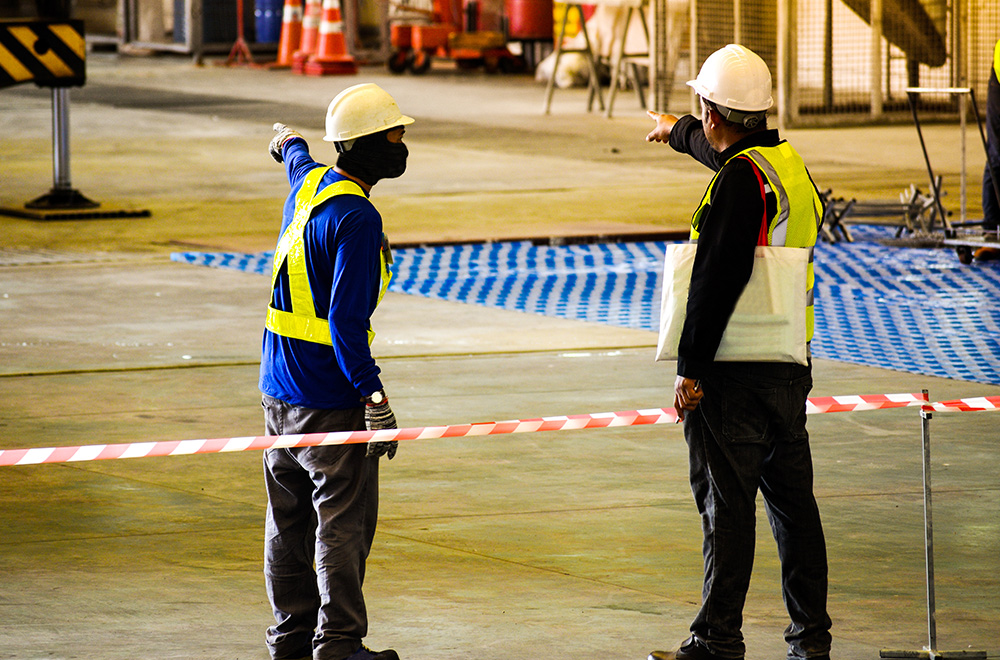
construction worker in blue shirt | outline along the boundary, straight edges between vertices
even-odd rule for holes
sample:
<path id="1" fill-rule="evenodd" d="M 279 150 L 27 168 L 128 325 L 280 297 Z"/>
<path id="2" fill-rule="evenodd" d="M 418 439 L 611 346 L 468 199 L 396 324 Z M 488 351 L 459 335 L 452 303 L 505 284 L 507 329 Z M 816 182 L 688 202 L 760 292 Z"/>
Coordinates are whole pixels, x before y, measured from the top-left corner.
<path id="1" fill-rule="evenodd" d="M 371 349 L 371 317 L 389 284 L 391 258 L 380 215 L 367 196 L 378 180 L 403 175 L 408 153 L 402 137 L 412 118 L 402 115 L 394 99 L 377 85 L 367 83 L 346 88 L 329 104 L 325 140 L 333 142 L 338 154 L 335 167 L 327 167 L 313 160 L 303 136 L 280 123 L 268 149 L 275 161 L 284 162 L 291 190 L 284 206 L 282 226 L 273 266 L 271 298 L 266 317 L 259 381 L 267 435 L 276 435 L 397 428 Z M 267 630 L 266 641 L 273 660 L 308 658 L 316 660 L 399 660 L 395 651 L 373 652 L 362 644 L 369 625 L 361 586 L 377 523 L 379 456 L 394 456 L 397 442 L 271 449 L 264 452 L 264 471 L 268 502 L 265 533 L 265 582 L 276 623 Z"/>
<path id="2" fill-rule="evenodd" d="M 824 212 L 819 195 L 799 154 L 766 125 L 766 111 L 772 104 L 770 72 L 762 59 L 744 46 L 728 45 L 709 56 L 690 85 L 699 96 L 701 118 L 650 113 L 657 124 L 646 140 L 667 143 L 676 151 L 686 153 L 716 172 L 692 220 L 691 238 L 697 245 L 678 356 L 673 398 L 689 448 L 691 488 L 702 519 L 704 564 L 702 605 L 690 627 L 691 635 L 676 651 L 653 651 L 648 660 L 742 660 L 746 652 L 741 627 L 755 550 L 756 498 L 762 492 L 781 560 L 783 596 L 791 622 L 784 634 L 789 659 L 829 660 L 831 622 L 826 610 L 828 569 L 824 535 L 813 491 L 813 472 L 806 425 L 806 400 L 812 384 L 811 366 L 790 362 L 732 362 L 715 360 L 724 331 L 753 270 L 757 245 L 813 249 Z M 812 271 L 810 259 L 806 311 L 807 342 L 812 335 Z"/>

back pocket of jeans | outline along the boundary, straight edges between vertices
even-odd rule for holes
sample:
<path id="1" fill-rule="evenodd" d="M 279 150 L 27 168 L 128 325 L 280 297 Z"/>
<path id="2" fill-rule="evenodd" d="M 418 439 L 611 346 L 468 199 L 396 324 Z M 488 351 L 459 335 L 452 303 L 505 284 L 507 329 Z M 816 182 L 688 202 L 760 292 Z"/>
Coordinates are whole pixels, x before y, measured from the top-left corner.
<path id="1" fill-rule="evenodd" d="M 764 441 L 767 432 L 768 418 L 765 407 L 759 397 L 767 392 L 752 392 L 745 390 L 737 397 L 725 396 L 721 404 L 723 434 L 727 441 L 734 443 L 755 443 Z"/>

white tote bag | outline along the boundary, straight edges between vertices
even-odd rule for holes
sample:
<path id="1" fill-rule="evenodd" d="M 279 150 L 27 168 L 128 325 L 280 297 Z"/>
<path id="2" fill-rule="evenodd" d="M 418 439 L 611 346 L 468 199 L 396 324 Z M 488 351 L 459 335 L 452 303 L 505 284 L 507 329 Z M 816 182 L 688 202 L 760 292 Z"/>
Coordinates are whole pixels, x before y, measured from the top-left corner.
<path id="1" fill-rule="evenodd" d="M 757 246 L 752 275 L 736 306 L 727 326 L 715 359 L 721 361 L 797 362 L 804 365 L 808 364 L 806 333 L 806 301 L 808 266 L 811 250 L 802 248 Z M 690 282 L 697 244 L 668 244 L 665 259 L 659 334 L 656 361 L 677 360 L 680 337 L 684 322 Z"/>

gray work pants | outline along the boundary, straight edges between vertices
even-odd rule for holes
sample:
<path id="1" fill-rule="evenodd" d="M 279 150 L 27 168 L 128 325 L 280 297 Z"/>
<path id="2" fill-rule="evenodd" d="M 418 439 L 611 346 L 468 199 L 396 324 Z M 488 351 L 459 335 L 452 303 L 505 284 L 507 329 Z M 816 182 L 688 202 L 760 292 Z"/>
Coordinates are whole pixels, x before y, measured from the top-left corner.
<path id="1" fill-rule="evenodd" d="M 367 615 L 362 590 L 366 562 L 376 529 L 378 501 L 378 458 L 365 458 L 366 447 L 363 443 L 337 446 L 272 449 L 264 452 L 264 474 L 268 500 L 265 534 L 264 574 L 276 624 L 267 629 L 266 640 L 273 659 L 313 657 L 317 660 L 342 660 L 358 649 L 367 632 Z M 300 407 L 263 395 L 267 435 L 364 430 L 364 409 L 319 410 Z"/>

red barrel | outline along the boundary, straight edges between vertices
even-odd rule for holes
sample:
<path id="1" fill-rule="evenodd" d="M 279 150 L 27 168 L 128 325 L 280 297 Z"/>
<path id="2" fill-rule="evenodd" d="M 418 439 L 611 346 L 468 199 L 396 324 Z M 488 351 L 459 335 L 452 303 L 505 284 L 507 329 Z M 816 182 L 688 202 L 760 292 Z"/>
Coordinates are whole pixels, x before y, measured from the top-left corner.
<path id="1" fill-rule="evenodd" d="M 505 0 L 505 6 L 508 20 L 509 38 L 513 40 L 530 40 L 534 39 L 547 40 L 552 40 L 554 31 L 553 8 L 553 0 Z"/>

